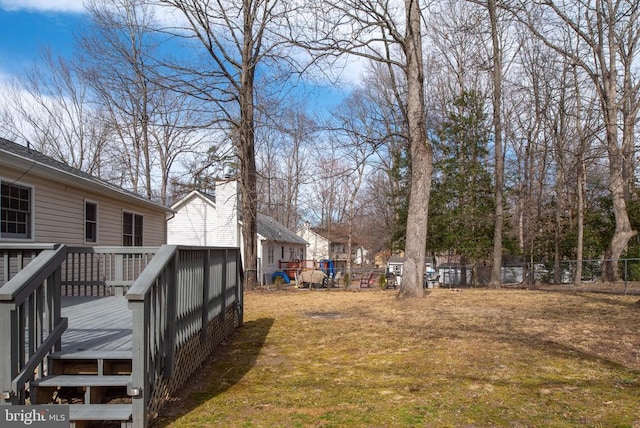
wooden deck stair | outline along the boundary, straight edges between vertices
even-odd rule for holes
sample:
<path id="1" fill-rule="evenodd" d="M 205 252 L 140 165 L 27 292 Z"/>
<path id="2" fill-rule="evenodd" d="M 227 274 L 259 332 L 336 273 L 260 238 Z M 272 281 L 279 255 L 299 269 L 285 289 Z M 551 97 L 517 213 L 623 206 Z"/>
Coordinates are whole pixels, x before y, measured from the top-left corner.
<path id="1" fill-rule="evenodd" d="M 72 428 L 90 426 L 92 422 L 107 421 L 119 422 L 122 428 L 131 426 L 132 414 L 131 398 L 127 395 L 127 385 L 130 381 L 132 355 L 131 351 L 93 351 L 64 351 L 50 355 L 48 360 L 49 374 L 31 383 L 31 394 L 32 404 L 42 404 L 58 402 L 67 402 L 70 406 L 70 420 Z"/>
<path id="2" fill-rule="evenodd" d="M 0 245 L 0 369 L 0 404 L 19 405 L 58 403 L 70 404 L 70 426 L 132 426 L 143 428 L 166 402 L 167 388 L 178 389 L 217 345 L 237 327 L 243 324 L 243 279 L 240 249 L 165 245 L 158 248 L 142 247 L 73 247 L 62 244 L 4 244 Z M 130 287 L 124 296 L 106 292 L 113 286 Z M 50 355 L 53 349 L 62 351 Z"/>

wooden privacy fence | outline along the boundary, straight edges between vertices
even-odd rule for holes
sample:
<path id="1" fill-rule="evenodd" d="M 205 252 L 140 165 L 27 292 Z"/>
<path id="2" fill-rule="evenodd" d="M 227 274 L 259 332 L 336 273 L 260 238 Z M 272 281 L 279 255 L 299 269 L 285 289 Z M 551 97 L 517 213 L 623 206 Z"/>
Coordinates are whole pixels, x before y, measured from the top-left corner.
<path id="1" fill-rule="evenodd" d="M 183 384 L 220 342 L 242 323 L 243 304 L 242 285 L 242 273 L 239 249 L 182 247 L 166 245 L 162 247 L 126 294 L 133 317 L 133 345 L 132 380 L 128 388 L 133 404 L 133 425 L 137 427 L 146 426 L 148 420 L 155 416 L 167 397 Z"/>

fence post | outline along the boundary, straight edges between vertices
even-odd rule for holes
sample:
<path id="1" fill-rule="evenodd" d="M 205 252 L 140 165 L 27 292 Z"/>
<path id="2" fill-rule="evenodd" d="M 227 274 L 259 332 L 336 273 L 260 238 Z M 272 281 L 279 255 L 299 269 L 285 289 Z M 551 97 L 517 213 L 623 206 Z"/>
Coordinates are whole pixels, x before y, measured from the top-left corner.
<path id="1" fill-rule="evenodd" d="M 624 271 L 624 295 L 628 294 L 627 293 L 627 289 L 628 271 L 628 259 L 623 260 L 625 261 L 624 266 L 625 266 Z"/>
<path id="2" fill-rule="evenodd" d="M 236 301 L 238 316 L 238 326 L 243 326 L 244 298 L 244 282 L 243 273 L 241 268 L 242 264 L 241 253 L 238 248 L 235 252 L 235 279 Z"/>

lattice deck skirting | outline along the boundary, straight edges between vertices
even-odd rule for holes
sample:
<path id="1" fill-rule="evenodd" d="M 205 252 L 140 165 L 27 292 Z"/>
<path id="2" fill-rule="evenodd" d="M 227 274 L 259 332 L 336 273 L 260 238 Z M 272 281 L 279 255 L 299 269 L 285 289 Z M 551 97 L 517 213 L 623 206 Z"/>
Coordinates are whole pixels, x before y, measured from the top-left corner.
<path id="1" fill-rule="evenodd" d="M 195 335 L 184 343 L 176 352 L 175 366 L 171 378 L 166 378 L 157 381 L 157 386 L 154 390 L 148 404 L 149 420 L 154 419 L 169 397 L 179 389 L 213 352 L 217 346 L 231 334 L 239 324 L 239 317 L 235 302 L 232 306 L 228 307 L 223 317 L 219 316 L 209 322 L 206 339 L 203 344 L 199 333 Z"/>

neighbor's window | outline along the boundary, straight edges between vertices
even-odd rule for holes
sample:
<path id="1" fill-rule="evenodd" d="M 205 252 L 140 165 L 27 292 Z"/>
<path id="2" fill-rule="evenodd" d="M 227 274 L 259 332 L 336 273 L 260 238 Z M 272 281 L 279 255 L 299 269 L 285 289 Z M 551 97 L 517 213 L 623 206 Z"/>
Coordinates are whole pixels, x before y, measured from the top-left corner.
<path id="1" fill-rule="evenodd" d="M 267 260 L 267 264 L 269 265 L 273 265 L 274 263 L 274 246 L 273 244 L 269 244 L 267 248 L 268 248 Z"/>
<path id="2" fill-rule="evenodd" d="M 143 246 L 143 217 L 144 216 L 127 212 L 123 212 L 123 246 Z"/>
<path id="3" fill-rule="evenodd" d="M 92 202 L 85 201 L 85 242 L 90 243 L 97 243 L 97 204 Z"/>
<path id="4" fill-rule="evenodd" d="M 0 237 L 4 238 L 27 239 L 32 239 L 32 222 L 31 197 L 32 189 L 27 187 L 21 186 L 8 182 L 2 181 L 0 187 L 0 209 L 1 213 L 0 228 Z"/>

